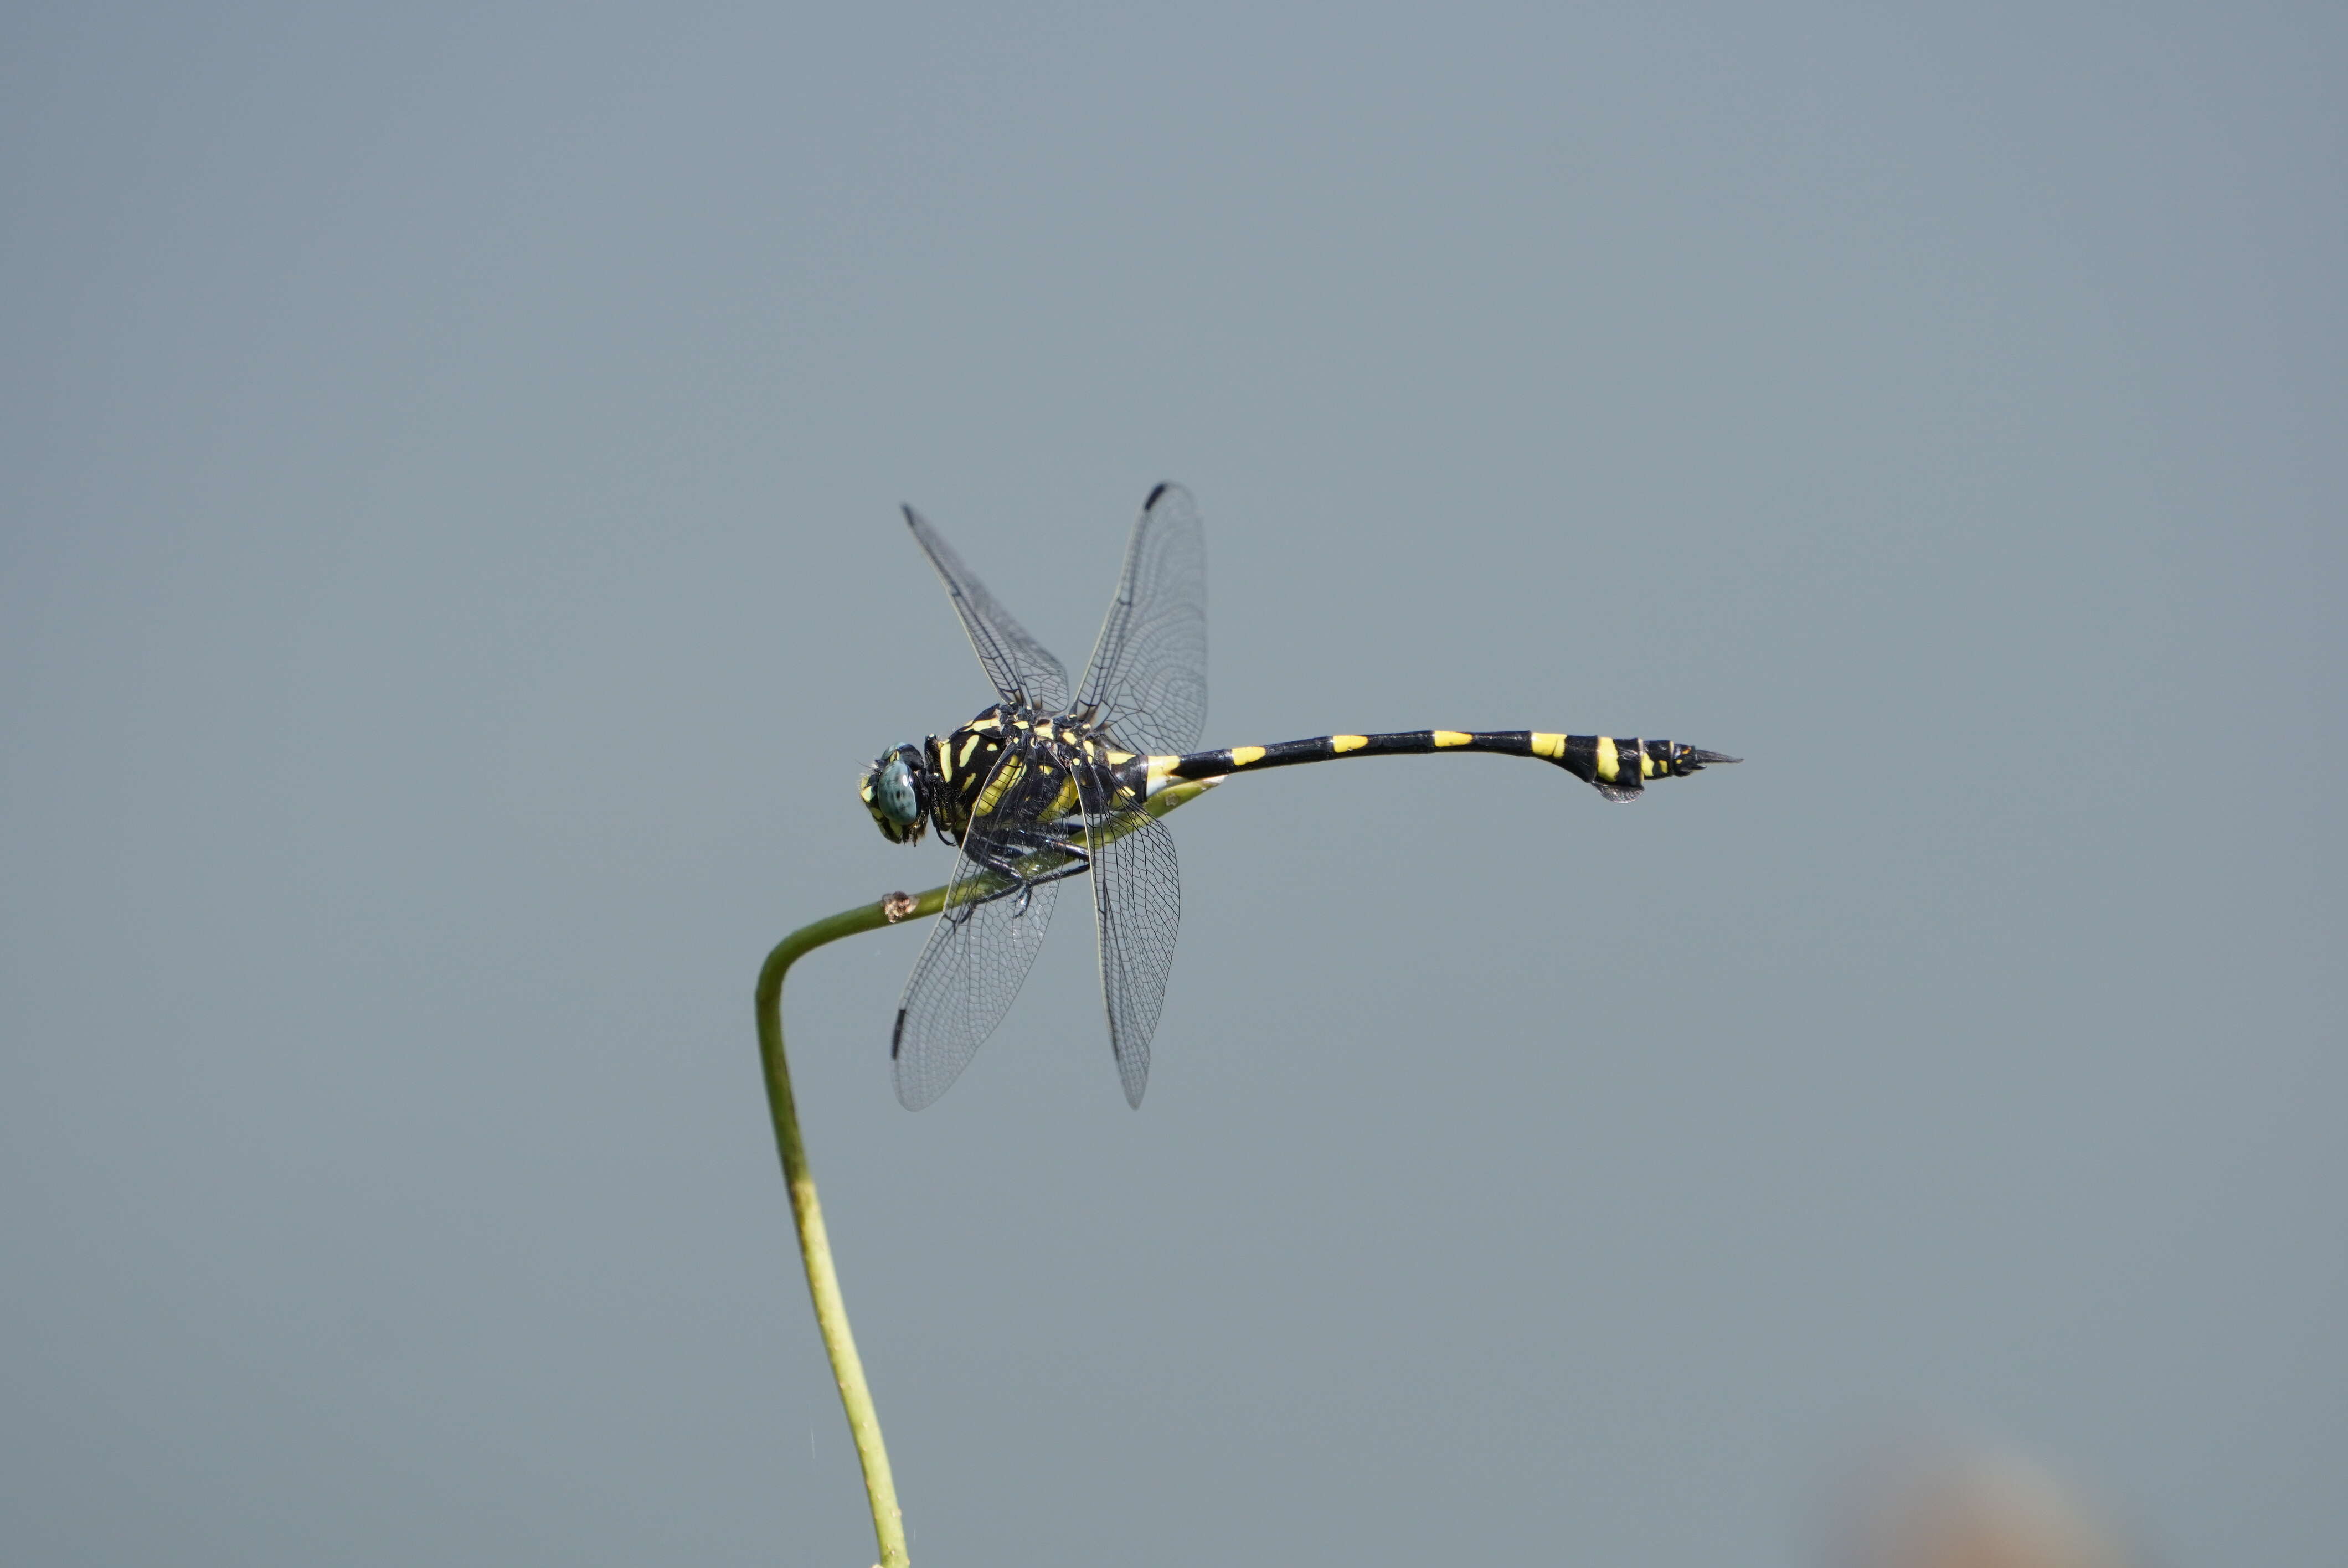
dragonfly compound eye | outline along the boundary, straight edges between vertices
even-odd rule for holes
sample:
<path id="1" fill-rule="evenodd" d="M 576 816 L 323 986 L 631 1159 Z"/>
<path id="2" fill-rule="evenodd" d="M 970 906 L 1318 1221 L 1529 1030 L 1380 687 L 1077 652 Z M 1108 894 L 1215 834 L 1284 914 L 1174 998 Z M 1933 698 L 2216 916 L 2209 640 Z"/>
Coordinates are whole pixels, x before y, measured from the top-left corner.
<path id="1" fill-rule="evenodd" d="M 879 758 L 861 781 L 860 794 L 884 835 L 893 842 L 907 843 L 918 835 L 922 811 L 911 765 L 901 752 L 892 752 Z"/>

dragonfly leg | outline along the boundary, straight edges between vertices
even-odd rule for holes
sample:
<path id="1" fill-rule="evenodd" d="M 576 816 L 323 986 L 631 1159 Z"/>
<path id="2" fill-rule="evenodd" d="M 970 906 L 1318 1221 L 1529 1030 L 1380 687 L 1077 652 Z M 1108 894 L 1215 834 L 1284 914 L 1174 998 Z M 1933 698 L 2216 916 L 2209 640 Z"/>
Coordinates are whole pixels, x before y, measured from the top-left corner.
<path id="1" fill-rule="evenodd" d="M 979 905 L 1016 895 L 1015 918 L 1027 912 L 1034 886 L 1083 874 L 1090 868 L 1089 857 L 1081 846 L 1056 835 L 1040 833 L 1022 835 L 1023 841 L 993 846 L 993 853 L 972 854 L 972 859 L 1004 884 L 963 903 L 955 913 L 959 918 L 967 918 L 970 910 Z M 1057 863 L 1040 872 L 1032 868 L 1036 859 L 1047 856 L 1057 857 Z"/>

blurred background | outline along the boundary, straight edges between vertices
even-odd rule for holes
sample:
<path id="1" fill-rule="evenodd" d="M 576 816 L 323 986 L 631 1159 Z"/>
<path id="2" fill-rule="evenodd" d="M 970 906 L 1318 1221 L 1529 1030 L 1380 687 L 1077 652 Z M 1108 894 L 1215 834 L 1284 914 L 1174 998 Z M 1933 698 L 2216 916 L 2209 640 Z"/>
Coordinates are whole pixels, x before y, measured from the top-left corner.
<path id="1" fill-rule="evenodd" d="M 870 1523 L 801 1280 L 756 1068 L 749 993 L 767 947 L 807 920 L 947 876 L 949 853 L 885 845 L 852 794 L 870 757 L 968 718 L 992 696 L 895 507 L 918 503 L 1043 641 L 1081 663 L 1148 487 L 1185 480 L 1209 526 L 1214 745 L 1429 724 L 1663 734 L 1749 759 L 1618 807 L 1548 769 L 1497 758 L 1410 758 L 1241 779 L 1178 814 L 1185 919 L 1145 1108 L 1127 1110 L 1109 1058 L 1082 899 L 1070 902 L 1007 1024 L 933 1110 L 897 1107 L 885 1043 L 918 932 L 860 937 L 801 965 L 786 1011 L 808 1137 L 921 1562 L 1818 1563 L 1865 1532 L 1874 1456 L 1923 1446 L 2028 1455 L 2145 1563 L 2308 1563 L 2348 1538 L 2348 1140 L 2343 1140 L 2340 533 L 2348 478 L 2348 20 L 2327 6 L 1256 9 L 16 6 L 0 30 L 0 1555 L 19 1563 L 870 1563 Z"/>

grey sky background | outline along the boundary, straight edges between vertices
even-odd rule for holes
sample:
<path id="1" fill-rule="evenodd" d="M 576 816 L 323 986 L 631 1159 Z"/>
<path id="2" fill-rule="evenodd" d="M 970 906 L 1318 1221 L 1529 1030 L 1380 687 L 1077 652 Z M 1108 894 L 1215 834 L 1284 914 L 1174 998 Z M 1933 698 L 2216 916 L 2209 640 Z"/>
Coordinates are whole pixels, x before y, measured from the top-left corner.
<path id="1" fill-rule="evenodd" d="M 807 919 L 946 876 L 948 852 L 883 844 L 850 787 L 875 752 L 967 719 L 990 693 L 895 505 L 921 504 L 1031 630 L 1081 662 L 1148 487 L 1183 479 L 1208 519 L 1213 745 L 1427 724 L 1666 734 L 1750 759 L 1622 807 L 1531 764 L 1397 759 L 1243 779 L 1178 814 L 1185 922 L 1144 1109 L 1120 1099 L 1076 899 L 1000 1033 L 933 1110 L 897 1108 L 885 1040 L 918 932 L 861 937 L 800 967 L 787 1019 L 813 1155 L 922 1562 L 1811 1563 L 1850 1467 L 1915 1436 L 2016 1446 L 2064 1473 L 2165 1563 L 2329 1562 L 2348 1530 L 2348 1248 L 2339 774 L 2348 28 L 2336 6 L 1200 9 L 91 6 L 12 8 L 0 46 L 0 1554 L 15 1563 L 869 1563 L 870 1528 L 799 1276 L 756 1071 L 749 989 L 767 946 Z"/>

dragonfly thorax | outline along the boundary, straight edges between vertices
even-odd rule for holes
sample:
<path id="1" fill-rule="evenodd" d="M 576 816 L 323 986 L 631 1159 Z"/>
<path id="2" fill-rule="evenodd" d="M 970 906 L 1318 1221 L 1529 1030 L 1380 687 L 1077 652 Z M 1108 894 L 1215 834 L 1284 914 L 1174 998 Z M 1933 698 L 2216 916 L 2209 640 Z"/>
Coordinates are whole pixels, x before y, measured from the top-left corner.
<path id="1" fill-rule="evenodd" d="M 975 819 L 997 811 L 1041 823 L 1063 821 L 1080 812 L 1080 801 L 1106 802 L 1135 783 L 1128 775 L 1147 760 L 1117 748 L 1078 711 L 1050 716 L 1024 704 L 1005 703 L 988 709 L 952 733 L 884 752 L 860 777 L 860 794 L 882 834 L 893 843 L 914 844 L 933 825 L 945 844 L 958 845 Z"/>

